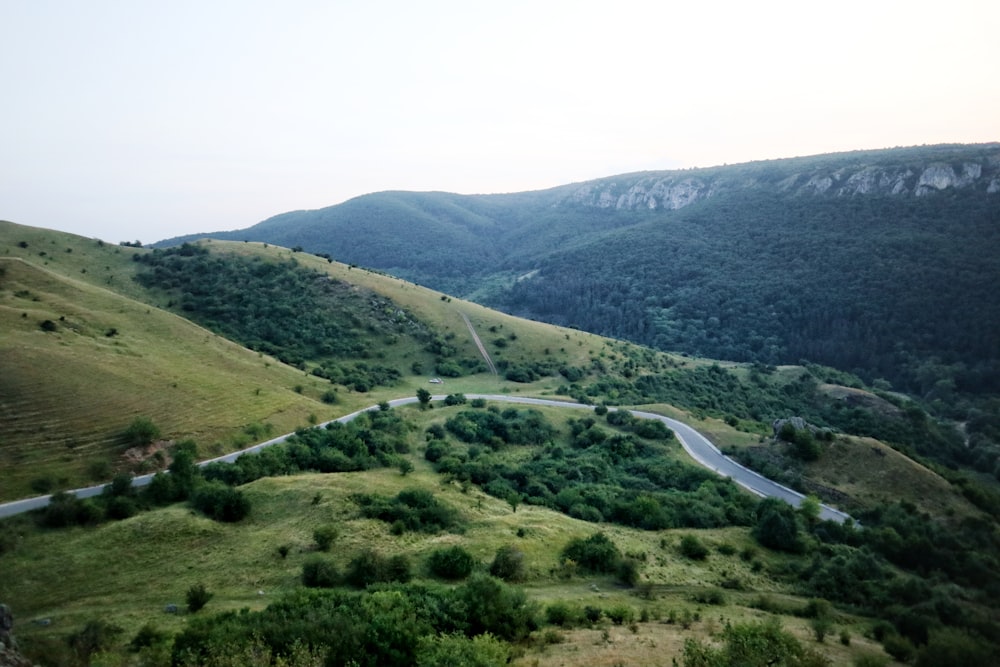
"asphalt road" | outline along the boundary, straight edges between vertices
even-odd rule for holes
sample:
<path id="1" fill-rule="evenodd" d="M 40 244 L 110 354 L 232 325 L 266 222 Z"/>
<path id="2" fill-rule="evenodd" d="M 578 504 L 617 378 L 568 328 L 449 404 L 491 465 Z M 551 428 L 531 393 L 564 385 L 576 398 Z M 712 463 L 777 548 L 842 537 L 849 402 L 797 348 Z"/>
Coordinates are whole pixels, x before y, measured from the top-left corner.
<path id="1" fill-rule="evenodd" d="M 698 463 L 722 476 L 731 478 L 735 482 L 759 496 L 779 498 L 797 507 L 805 496 L 766 478 L 743 466 L 722 454 L 708 439 L 687 424 L 658 414 L 633 410 L 628 411 L 640 418 L 658 419 L 672 429 L 686 452 Z M 506 395 L 476 394 L 466 394 L 469 399 L 482 398 L 490 401 L 589 410 L 593 410 L 593 406 L 563 401 Z M 44 507 L 48 504 L 51 497 L 48 495 L 0 504 L 0 518 L 11 516 Z M 283 442 L 293 434 L 286 434 L 243 450 L 202 462 L 198 465 L 205 465 L 215 462 L 232 462 L 244 454 L 256 452 L 264 448 Z M 841 522 L 851 517 L 845 513 L 825 505 L 821 505 L 820 518 Z M 81 499 L 101 494 L 105 484 L 69 491 Z M 379 409 L 378 404 L 331 421 L 344 423 L 349 422 L 364 412 Z M 414 396 L 388 401 L 392 407 L 418 402 Z M 134 477 L 133 486 L 143 486 L 149 484 L 153 474 Z M 432 401 L 442 401 L 446 395 L 434 395 Z M 324 422 L 320 428 L 331 422 Z"/>

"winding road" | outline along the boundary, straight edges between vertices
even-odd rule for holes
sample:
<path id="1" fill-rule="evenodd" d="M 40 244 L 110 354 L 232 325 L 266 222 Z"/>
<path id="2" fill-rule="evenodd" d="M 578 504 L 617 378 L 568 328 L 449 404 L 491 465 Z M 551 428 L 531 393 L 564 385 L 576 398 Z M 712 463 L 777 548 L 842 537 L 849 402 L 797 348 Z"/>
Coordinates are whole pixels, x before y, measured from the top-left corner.
<path id="1" fill-rule="evenodd" d="M 722 454 L 706 437 L 685 423 L 658 414 L 635 410 L 627 410 L 638 418 L 656 419 L 666 424 L 674 433 L 685 450 L 695 461 L 760 496 L 779 498 L 797 507 L 803 499 L 803 495 L 777 483 L 743 466 Z M 467 394 L 465 398 L 551 407 L 593 410 L 593 406 L 557 400 L 505 395 L 481 394 Z M 49 503 L 51 496 L 47 495 L 0 504 L 0 518 L 6 517 L 45 507 Z M 291 433 L 258 444 L 252 447 L 198 463 L 202 466 L 215 462 L 232 462 L 244 454 L 257 452 L 267 447 L 284 442 Z M 850 518 L 848 514 L 821 504 L 820 519 L 842 522 Z M 81 499 L 101 494 L 105 484 L 69 491 Z M 347 423 L 364 412 L 381 409 L 377 404 L 317 426 L 323 427 L 332 422 Z M 414 403 L 419 400 L 414 396 L 390 400 L 389 405 L 393 407 Z M 145 486 L 153 479 L 153 473 L 133 478 L 133 486 Z M 446 395 L 434 395 L 431 400 L 440 401 L 446 399 Z"/>

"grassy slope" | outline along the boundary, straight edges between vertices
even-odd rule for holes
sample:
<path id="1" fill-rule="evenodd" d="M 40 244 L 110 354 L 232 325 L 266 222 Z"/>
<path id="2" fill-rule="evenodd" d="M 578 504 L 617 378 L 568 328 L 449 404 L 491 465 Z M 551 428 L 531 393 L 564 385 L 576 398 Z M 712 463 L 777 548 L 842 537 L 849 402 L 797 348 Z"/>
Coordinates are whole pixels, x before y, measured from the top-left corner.
<path id="1" fill-rule="evenodd" d="M 512 543 L 525 552 L 530 573 L 524 589 L 542 605 L 561 599 L 606 608 L 623 605 L 646 610 L 652 618 L 634 633 L 623 627 L 611 627 L 607 642 L 598 630 L 565 632 L 566 644 L 530 649 L 518 664 L 606 665 L 613 655 L 632 664 L 660 664 L 681 649 L 684 637 L 704 637 L 720 629 L 725 620 L 736 621 L 766 616 L 747 606 L 760 592 L 796 605 L 805 604 L 765 574 L 788 557 L 758 549 L 756 558 L 766 566 L 758 573 L 738 553 L 754 544 L 746 529 L 646 532 L 608 525 L 599 526 L 626 552 L 647 554 L 642 578 L 654 584 L 653 600 L 640 599 L 607 577 L 560 578 L 556 573 L 559 549 L 572 538 L 589 536 L 598 527 L 546 509 L 521 505 L 515 514 L 507 503 L 455 484 L 443 484 L 416 450 L 411 457 L 416 470 L 404 477 L 394 470 L 263 479 L 244 487 L 255 507 L 251 517 L 236 525 L 218 524 L 177 505 L 95 528 L 37 532 L 24 518 L 10 525 L 27 535 L 13 554 L 5 556 L 5 575 L 0 581 L 0 597 L 13 606 L 20 621 L 18 629 L 23 645 L 61 635 L 96 617 L 123 627 L 126 641 L 146 622 L 173 632 L 183 630 L 190 616 L 164 614 L 166 604 L 184 605 L 184 592 L 199 582 L 215 594 L 205 613 L 244 608 L 259 609 L 299 584 L 302 563 L 314 554 L 312 530 L 333 522 L 341 531 L 329 556 L 342 569 L 356 552 L 371 546 L 387 554 L 404 553 L 411 559 L 417 579 L 426 577 L 422 566 L 431 550 L 459 543 L 486 566 L 499 546 Z M 349 495 L 360 492 L 392 495 L 405 488 L 426 488 L 461 513 L 468 525 L 464 533 L 391 535 L 386 523 L 360 518 Z M 846 615 L 839 618 L 836 627 L 848 629 L 854 639 L 850 649 L 830 641 L 822 650 L 844 665 L 858 652 L 881 650 L 862 637 L 867 621 Z M 726 592 L 726 605 L 706 607 L 691 601 L 691 594 L 737 577 L 751 590 Z M 713 551 L 705 562 L 692 562 L 678 555 L 677 544 L 687 532 L 695 532 Z M 702 620 L 687 630 L 661 622 L 671 613 L 700 612 Z M 446 418 L 455 408 L 421 413 L 412 407 L 403 409 L 423 426 Z M 809 635 L 805 621 L 787 616 L 782 621 L 804 639 Z M 724 555 L 715 549 L 724 543 L 737 549 L 735 554 Z M 292 547 L 286 559 L 277 554 L 282 544 Z M 48 618 L 52 625 L 38 626 L 27 621 Z M 115 553 L 116 567 L 107 567 L 107 553 Z M 423 440 L 417 431 L 412 442 Z M 49 575 L 59 571 L 58 582 Z"/>
<path id="2" fill-rule="evenodd" d="M 5 470 L 0 501 L 33 495 L 31 480 L 51 477 L 62 489 L 107 480 L 111 471 L 125 468 L 120 434 L 138 415 L 151 418 L 167 440 L 195 439 L 204 455 L 217 455 L 252 443 L 243 429 L 262 423 L 275 435 L 307 424 L 310 414 L 323 421 L 384 400 L 413 394 L 428 378 L 409 374 L 400 384 L 361 395 L 342 388 L 339 404 L 330 407 L 319 400 L 330 384 L 240 347 L 154 305 L 158 300 L 132 280 L 138 266 L 131 256 L 145 250 L 108 245 L 91 239 L 0 222 L 0 443 L 0 462 Z M 272 246 L 215 241 L 213 250 L 278 258 L 294 257 L 301 264 L 384 295 L 413 313 L 470 358 L 478 354 L 459 312 L 466 313 L 485 337 L 494 325 L 505 336 L 515 332 L 518 342 L 502 352 L 512 358 L 538 358 L 549 347 L 562 364 L 585 365 L 609 343 L 603 338 L 510 317 L 468 302 L 441 299 L 442 294 L 391 277 Z M 485 375 L 457 379 L 438 389 L 451 392 L 518 391 L 524 387 Z M 409 370 L 412 361 L 430 362 L 431 356 L 419 348 L 382 341 L 378 361 Z M 549 378 L 531 387 L 533 393 L 552 393 L 557 379 Z M 57 323 L 57 332 L 45 333 L 39 326 L 45 319 Z"/>
<path id="3" fill-rule="evenodd" d="M 307 415 L 331 410 L 317 400 L 321 386 L 295 370 L 253 353 L 171 314 L 84 283 L 72 281 L 17 260 L 0 260 L 4 273 L 0 303 L 0 453 L 5 472 L 2 499 L 29 495 L 28 481 L 38 477 L 66 478 L 69 486 L 91 481 L 87 470 L 102 460 L 118 467 L 124 447 L 119 435 L 136 417 L 149 417 L 171 441 L 191 438 L 205 446 L 205 453 L 239 444 L 234 438 L 246 424 L 265 421 L 282 433 L 307 423 Z M 46 319 L 55 322 L 58 330 L 45 333 L 38 324 Z M 307 387 L 301 395 L 292 390 L 297 384 Z M 111 338 L 105 333 L 114 327 L 118 333 Z"/>
<path id="4" fill-rule="evenodd" d="M 443 388 L 426 384 L 426 376 L 408 376 L 397 386 L 362 395 L 341 390 L 340 403 L 329 407 L 316 399 L 330 385 L 232 344 L 176 316 L 134 299 L 152 299 L 133 283 L 135 249 L 104 246 L 92 240 L 0 223 L 0 256 L 6 256 L 0 294 L 0 371 L 2 494 L 21 497 L 31 479 L 46 473 L 84 480 L 93 460 L 114 460 L 120 449 L 113 436 L 137 414 L 151 416 L 169 438 L 194 437 L 206 455 L 234 448 L 248 439 L 241 431 L 248 423 L 268 423 L 279 433 L 304 425 L 311 413 L 323 420 L 427 386 L 441 392 L 515 392 L 556 395 L 561 377 L 523 386 L 487 375 L 448 380 Z M 311 530 L 323 522 L 346 521 L 336 552 L 341 566 L 362 544 L 409 554 L 417 563 L 439 544 L 461 543 L 485 562 L 502 542 L 517 542 L 533 562 L 529 592 L 539 600 L 565 599 L 646 605 L 605 580 L 596 580 L 600 593 L 581 580 L 562 581 L 550 575 L 558 550 L 570 537 L 589 534 L 595 527 L 543 509 L 521 506 L 515 515 L 502 501 L 441 485 L 417 453 L 414 473 L 403 480 L 396 471 L 261 480 L 247 487 L 257 509 L 251 519 L 238 526 L 217 525 L 178 506 L 94 528 L 38 534 L 23 518 L 7 525 L 25 536 L 14 553 L 3 555 L 6 575 L 0 583 L 0 599 L 15 605 L 19 619 L 53 618 L 50 628 L 18 627 L 28 636 L 58 636 L 96 616 L 110 618 L 131 633 L 149 619 L 166 629 L 180 629 L 186 618 L 162 614 L 163 604 L 179 603 L 190 584 L 204 581 L 216 594 L 210 609 L 262 607 L 280 591 L 297 584 L 302 561 L 311 549 Z M 467 355 L 477 354 L 459 313 L 467 313 L 495 357 L 516 361 L 550 357 L 568 365 L 586 367 L 594 358 L 613 359 L 631 346 L 573 330 L 520 320 L 391 277 L 295 252 L 296 261 L 386 296 L 414 314 Z M 625 550 L 649 553 L 645 575 L 659 586 L 651 614 L 694 607 L 689 592 L 736 575 L 754 590 L 783 596 L 783 589 L 739 559 L 714 552 L 705 567 L 677 557 L 675 546 L 684 532 L 651 533 L 606 527 Z M 385 526 L 356 518 L 346 495 L 358 490 L 393 492 L 406 485 L 434 487 L 473 522 L 465 535 L 391 537 Z M 630 655 L 634 664 L 650 664 L 642 654 L 661 659 L 667 647 L 679 647 L 684 634 L 676 625 L 644 624 L 638 634 L 612 628 L 610 645 L 581 630 L 566 634 L 572 641 L 536 657 L 546 664 L 607 664 L 611 655 Z M 909 470 L 892 492 L 914 500 L 951 494 L 932 474 L 891 451 L 874 466 L 855 470 L 856 450 L 827 459 L 831 475 L 848 492 L 869 493 L 894 471 Z M 721 444 L 753 444 L 758 434 L 738 432 L 717 419 L 698 419 L 669 405 L 652 409 L 688 421 Z M 263 245 L 212 241 L 213 250 L 288 258 L 292 251 Z M 380 351 L 384 361 L 408 368 L 410 360 L 428 358 L 424 351 L 387 344 Z M 709 544 L 750 545 L 746 530 L 698 531 Z M 709 610 L 732 620 L 758 614 L 742 606 L 752 594 L 729 593 L 729 606 Z M 513 332 L 517 338 L 501 351 L 489 342 Z M 37 324 L 45 318 L 58 322 L 59 331 L 45 334 Z M 711 362 L 671 357 L 673 363 L 689 367 Z M 275 555 L 283 543 L 293 547 L 287 561 Z M 107 553 L 129 567 L 106 568 Z M 844 663 L 849 649 L 828 646 Z M 704 634 L 713 628 L 707 620 L 692 631 Z M 786 619 L 787 624 L 805 633 L 802 621 Z M 782 557 L 763 553 L 762 558 L 777 565 Z M 110 326 L 120 331 L 115 337 L 104 336 Z M 852 627 L 857 649 L 861 627 Z M 944 500 L 934 506 L 949 511 Z"/>
<path id="5" fill-rule="evenodd" d="M 250 444 L 245 427 L 263 423 L 276 435 L 306 424 L 311 414 L 322 421 L 383 400 L 411 394 L 425 385 L 442 392 L 507 392 L 556 395 L 563 378 L 547 377 L 527 386 L 486 374 L 448 380 L 444 386 L 426 385 L 427 377 L 408 374 L 413 360 L 430 367 L 431 356 L 419 348 L 382 341 L 379 363 L 395 365 L 408 373 L 397 386 L 361 394 L 340 388 L 340 402 L 332 407 L 317 400 L 330 385 L 306 374 L 240 348 L 174 315 L 132 299 L 158 300 L 131 280 L 138 266 L 131 255 L 145 250 L 112 246 L 81 237 L 0 222 L 0 258 L 5 271 L 0 280 L 0 366 L 0 460 L 5 468 L 0 500 L 31 495 L 30 480 L 47 476 L 74 485 L 107 480 L 108 468 L 124 467 L 118 435 L 136 416 L 150 416 L 169 440 L 193 438 L 207 457 Z M 462 357 L 478 355 L 459 313 L 468 315 L 496 360 L 552 359 L 569 366 L 588 367 L 593 359 L 613 359 L 627 354 L 632 345 L 577 331 L 516 318 L 386 275 L 265 244 L 208 240 L 213 251 L 295 260 L 304 266 L 388 297 L 446 338 Z M 906 496 L 933 512 L 955 513 L 957 505 L 965 505 L 937 475 L 890 451 L 873 466 L 858 466 L 858 452 L 870 452 L 870 445 L 844 445 L 842 455 L 824 457 L 811 476 L 867 502 Z M 657 406 L 664 413 L 690 421 L 720 444 L 744 446 L 756 443 L 757 433 L 741 433 L 714 419 L 698 421 L 670 406 Z M 666 355 L 677 366 L 697 366 L 708 361 Z M 58 332 L 45 334 L 38 325 L 45 318 L 58 323 Z M 501 350 L 491 343 L 501 336 L 510 342 Z M 120 332 L 112 338 L 104 335 L 112 326 Z"/>

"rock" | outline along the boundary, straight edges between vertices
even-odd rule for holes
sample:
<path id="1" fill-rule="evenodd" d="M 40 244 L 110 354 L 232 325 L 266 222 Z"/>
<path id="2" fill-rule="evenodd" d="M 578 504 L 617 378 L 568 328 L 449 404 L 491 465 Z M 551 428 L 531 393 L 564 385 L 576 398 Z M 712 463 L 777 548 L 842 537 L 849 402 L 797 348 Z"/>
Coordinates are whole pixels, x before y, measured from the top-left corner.
<path id="1" fill-rule="evenodd" d="M 807 423 L 803 418 L 796 416 L 793 417 L 777 419 L 772 422 L 773 435 L 777 436 L 783 426 L 790 423 L 796 430 L 802 430 L 808 427 Z"/>
<path id="2" fill-rule="evenodd" d="M 164 609 L 165 613 L 174 614 L 178 613 L 178 606 L 175 604 L 167 604 Z"/>
<path id="3" fill-rule="evenodd" d="M 9 607 L 5 604 L 0 604 L 0 667 L 31 667 L 33 664 L 19 653 L 17 642 L 12 633 L 14 622 L 12 613 Z"/>

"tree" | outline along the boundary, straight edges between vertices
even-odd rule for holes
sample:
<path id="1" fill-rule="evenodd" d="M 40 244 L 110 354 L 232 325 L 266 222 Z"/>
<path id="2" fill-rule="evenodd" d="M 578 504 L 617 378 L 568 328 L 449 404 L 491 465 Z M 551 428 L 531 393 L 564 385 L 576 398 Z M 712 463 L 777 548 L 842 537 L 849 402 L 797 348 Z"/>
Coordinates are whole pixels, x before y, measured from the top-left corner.
<path id="1" fill-rule="evenodd" d="M 585 539 L 575 538 L 568 543 L 562 552 L 563 559 L 572 560 L 582 568 L 591 572 L 600 573 L 610 573 L 615 572 L 621 559 L 621 553 L 613 542 L 603 532 L 598 532 Z"/>
<path id="2" fill-rule="evenodd" d="M 513 513 L 516 513 L 517 509 L 520 504 L 522 499 L 521 494 L 514 492 L 507 495 L 507 501 L 511 508 Z"/>
<path id="3" fill-rule="evenodd" d="M 427 409 L 430 405 L 432 397 L 431 393 L 427 389 L 423 388 L 419 388 L 416 393 L 419 403 L 421 409 Z"/>
<path id="4" fill-rule="evenodd" d="M 202 609 L 215 595 L 208 591 L 204 584 L 199 583 L 191 586 L 186 593 L 186 598 L 187 608 L 190 613 L 195 613 Z"/>
<path id="5" fill-rule="evenodd" d="M 808 525 L 813 526 L 818 522 L 821 510 L 821 503 L 816 495 L 810 494 L 800 502 L 799 508 L 799 513 L 806 521 Z"/>
<path id="6" fill-rule="evenodd" d="M 768 498 L 761 501 L 758 506 L 758 521 L 753 530 L 754 537 L 764 546 L 776 550 L 798 553 L 802 551 L 804 546 L 799 533 L 799 527 L 794 509 L 784 501 L 772 498 Z"/>

